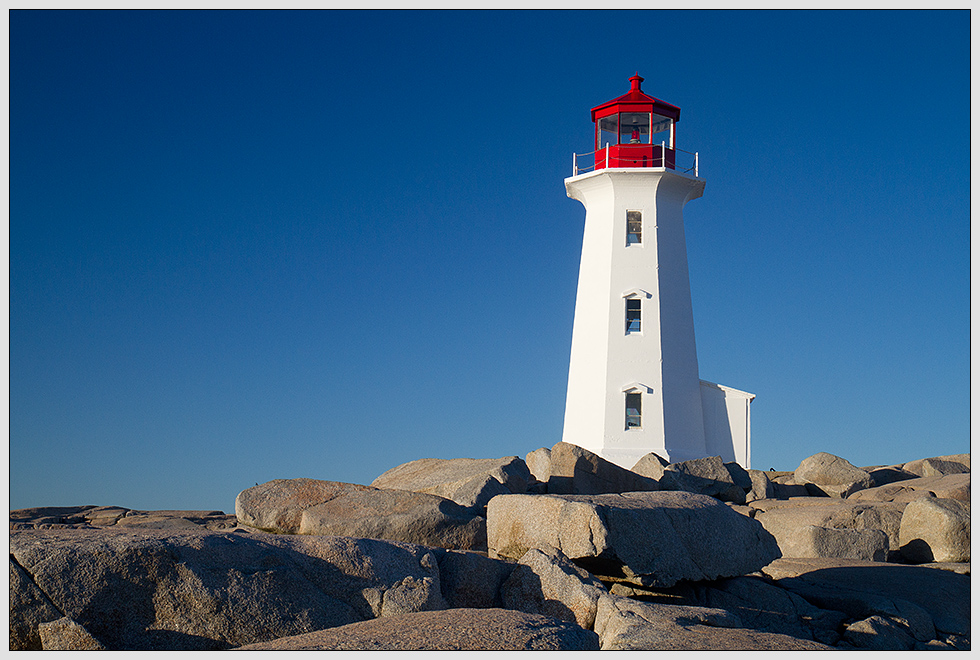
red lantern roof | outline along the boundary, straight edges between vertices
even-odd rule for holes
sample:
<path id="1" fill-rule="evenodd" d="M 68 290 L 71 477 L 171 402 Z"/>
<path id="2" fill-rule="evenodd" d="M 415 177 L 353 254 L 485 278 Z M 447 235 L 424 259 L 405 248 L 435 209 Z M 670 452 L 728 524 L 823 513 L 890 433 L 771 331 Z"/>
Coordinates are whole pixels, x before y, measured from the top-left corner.
<path id="1" fill-rule="evenodd" d="M 641 91 L 640 86 L 644 79 L 637 74 L 629 79 L 631 83 L 631 90 L 624 95 L 593 108 L 591 112 L 593 122 L 599 117 L 617 112 L 642 111 L 650 111 L 652 106 L 653 112 L 679 122 L 680 108 L 648 95 Z"/>

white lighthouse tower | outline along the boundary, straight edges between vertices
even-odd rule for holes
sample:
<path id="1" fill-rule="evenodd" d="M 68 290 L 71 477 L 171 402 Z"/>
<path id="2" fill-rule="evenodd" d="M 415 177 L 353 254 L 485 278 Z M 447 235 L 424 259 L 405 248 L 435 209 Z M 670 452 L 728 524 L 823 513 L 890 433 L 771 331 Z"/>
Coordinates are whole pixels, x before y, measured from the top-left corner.
<path id="1" fill-rule="evenodd" d="M 586 218 L 575 311 L 562 441 L 580 446 L 628 469 L 651 451 L 672 462 L 714 455 L 749 467 L 749 404 L 754 395 L 700 380 L 699 375 L 682 208 L 688 201 L 701 197 L 706 182 L 698 176 L 698 156 L 675 148 L 679 108 L 641 92 L 642 77 L 634 75 L 629 93 L 591 109 L 595 128 L 594 156 L 584 165 L 576 155 L 573 176 L 564 181 L 568 195 L 586 206 Z"/>

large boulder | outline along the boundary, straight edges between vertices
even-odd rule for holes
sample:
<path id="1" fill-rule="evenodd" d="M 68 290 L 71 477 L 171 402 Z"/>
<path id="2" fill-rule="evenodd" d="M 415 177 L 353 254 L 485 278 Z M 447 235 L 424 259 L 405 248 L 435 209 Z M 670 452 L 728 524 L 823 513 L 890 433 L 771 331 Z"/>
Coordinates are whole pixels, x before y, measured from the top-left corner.
<path id="1" fill-rule="evenodd" d="M 516 456 L 497 459 L 472 459 L 468 458 L 446 459 L 429 458 L 412 461 L 390 469 L 375 479 L 370 485 L 377 488 L 404 490 L 435 495 L 452 500 L 464 507 L 482 510 L 493 496 L 506 493 L 525 493 L 532 477 L 525 462 Z"/>
<path id="2" fill-rule="evenodd" d="M 554 547 L 600 578 L 610 577 L 646 586 L 669 586 L 681 580 L 705 580 L 742 575 L 758 570 L 780 555 L 775 539 L 757 522 L 732 510 L 713 497 L 679 491 L 663 491 L 597 495 L 504 495 L 493 498 L 488 507 L 488 542 L 490 555 L 518 559 L 532 547 Z"/>
<path id="3" fill-rule="evenodd" d="M 803 460 L 794 473 L 794 481 L 799 484 L 812 484 L 825 494 L 832 497 L 846 497 L 852 493 L 872 486 L 871 478 L 869 473 L 853 465 L 845 459 L 825 452 L 821 452 Z"/>
<path id="4" fill-rule="evenodd" d="M 281 650 L 414 651 L 504 651 L 511 650 L 590 651 L 599 650 L 597 635 L 574 624 L 544 616 L 502 609 L 453 609 L 443 611 L 414 613 L 380 620 L 373 620 L 245 646 L 237 650 Z"/>
<path id="5" fill-rule="evenodd" d="M 754 510 L 753 518 L 774 536 L 784 557 L 829 557 L 886 561 L 888 551 L 898 552 L 900 545 L 898 538 L 904 504 L 856 501 L 822 497 L 803 497 L 786 500 L 759 500 L 751 502 L 749 506 Z"/>
<path id="6" fill-rule="evenodd" d="M 236 499 L 236 513 L 240 524 L 277 534 L 333 535 L 383 539 L 451 549 L 482 550 L 486 548 L 485 519 L 449 499 L 429 494 L 377 488 L 355 484 L 307 479 L 284 479 L 267 482 L 242 491 Z"/>
<path id="7" fill-rule="evenodd" d="M 418 609 L 443 608 L 438 561 L 429 547 L 370 539 L 213 532 L 178 533 L 145 529 L 138 534 L 108 529 L 104 530 L 27 530 L 10 532 L 11 574 L 19 577 L 11 582 L 10 649 L 41 648 L 40 624 L 68 617 L 108 650 L 218 650 L 347 624 L 365 619 Z"/>
<path id="8" fill-rule="evenodd" d="M 574 564 L 559 551 L 553 548 L 531 548 L 520 560 L 517 566 L 501 589 L 502 599 L 506 608 L 536 614 L 541 614 L 563 620 L 574 622 L 586 629 L 592 629 L 594 625 L 598 600 L 608 593 L 603 584 L 588 572 Z"/>
<path id="9" fill-rule="evenodd" d="M 746 503 L 745 493 L 746 489 L 736 483 L 731 470 L 723 461 L 720 456 L 711 456 L 670 464 L 665 467 L 660 482 L 660 489 L 665 490 L 677 490 L 708 495 L 725 501 L 741 504 Z M 752 487 L 750 476 L 739 467 L 738 477 L 747 482 L 748 490 Z"/>
<path id="10" fill-rule="evenodd" d="M 969 562 L 971 558 L 971 525 L 969 509 L 958 501 L 924 496 L 909 503 L 905 508 L 901 521 L 899 536 L 902 558 L 911 563 L 946 562 Z"/>
<path id="11" fill-rule="evenodd" d="M 550 454 L 550 473 L 547 489 L 548 494 L 597 494 L 660 490 L 657 481 L 623 468 L 587 450 L 572 444 L 560 442 L 552 447 Z"/>
<path id="12" fill-rule="evenodd" d="M 600 601 L 596 623 L 596 631 L 600 637 L 602 650 L 830 650 L 829 645 L 776 633 L 745 629 L 739 617 L 725 610 L 703 607 L 641 602 L 625 598 L 609 596 Z"/>

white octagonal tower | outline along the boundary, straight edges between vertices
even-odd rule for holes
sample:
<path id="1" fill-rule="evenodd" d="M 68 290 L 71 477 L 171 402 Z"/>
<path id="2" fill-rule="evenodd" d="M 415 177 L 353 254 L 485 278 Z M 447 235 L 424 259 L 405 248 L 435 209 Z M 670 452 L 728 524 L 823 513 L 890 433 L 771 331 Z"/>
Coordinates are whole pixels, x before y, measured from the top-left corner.
<path id="1" fill-rule="evenodd" d="M 675 149 L 675 128 L 681 109 L 641 92 L 639 75 L 633 76 L 629 93 L 592 109 L 595 132 L 595 156 L 582 168 L 576 154 L 573 176 L 565 180 L 567 194 L 586 206 L 586 218 L 575 311 L 563 434 L 563 441 L 581 446 L 627 469 L 651 451 L 673 462 L 714 455 L 749 468 L 749 403 L 755 396 L 699 379 L 683 217 L 684 204 L 701 196 L 706 182 L 698 176 L 697 155 Z"/>

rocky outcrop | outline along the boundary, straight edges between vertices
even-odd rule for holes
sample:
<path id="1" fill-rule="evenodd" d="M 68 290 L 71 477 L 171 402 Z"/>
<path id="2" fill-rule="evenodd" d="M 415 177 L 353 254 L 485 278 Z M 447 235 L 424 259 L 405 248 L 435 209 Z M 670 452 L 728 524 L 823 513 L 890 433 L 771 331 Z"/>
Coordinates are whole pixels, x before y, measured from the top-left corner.
<path id="1" fill-rule="evenodd" d="M 399 490 L 381 489 L 354 484 L 308 479 L 273 480 L 245 490 L 236 498 L 236 515 L 242 525 L 277 534 L 333 535 L 392 540 L 453 549 L 482 550 L 486 549 L 485 520 L 453 501 L 433 495 Z"/>
<path id="2" fill-rule="evenodd" d="M 532 547 L 554 547 L 601 578 L 611 577 L 645 586 L 669 586 L 681 580 L 704 580 L 745 574 L 757 570 L 780 555 L 775 540 L 757 522 L 738 514 L 716 499 L 694 493 L 663 491 L 586 496 L 504 495 L 493 499 L 488 508 L 488 543 L 491 556 L 519 558 Z"/>
<path id="3" fill-rule="evenodd" d="M 643 650 L 969 649 L 969 455 L 951 456 L 854 470 L 868 475 L 867 487 L 832 474 L 856 475 L 834 457 L 817 460 L 830 475 L 746 471 L 717 457 L 672 466 L 652 453 L 636 465 L 657 478 L 619 468 L 584 450 L 562 444 L 528 454 L 529 471 L 521 486 L 486 475 L 524 464 L 521 460 L 412 462 L 395 470 L 468 502 L 459 492 L 475 493 L 472 507 L 430 493 L 303 479 L 273 481 L 240 493 L 236 517 L 213 511 L 137 511 L 119 507 L 46 507 L 10 512 L 10 649 L 208 650 L 247 647 L 330 649 L 454 649 L 599 648 Z M 506 482 L 508 491 L 489 500 L 486 519 L 474 514 L 480 500 Z M 556 495 L 551 489 L 622 492 Z M 738 503 L 732 485 L 744 494 L 747 505 Z M 697 490 L 641 490 L 666 486 Z M 491 556 L 468 548 L 486 547 Z"/>
<path id="4" fill-rule="evenodd" d="M 502 609 L 454 609 L 442 611 L 408 614 L 383 620 L 373 620 L 242 647 L 238 650 L 315 650 L 478 651 L 482 650 L 501 651 L 513 650 L 548 651 L 588 651 L 599 650 L 597 635 L 574 624 L 544 616 Z"/>
<path id="5" fill-rule="evenodd" d="M 508 493 L 525 493 L 532 477 L 525 462 L 516 456 L 497 459 L 421 459 L 394 467 L 376 478 L 370 485 L 377 488 L 404 490 L 435 495 L 451 500 L 464 507 L 483 511 L 492 496 Z"/>
<path id="6" fill-rule="evenodd" d="M 10 511 L 10 529 L 87 529 L 117 526 L 136 530 L 140 529 L 205 530 L 215 531 L 236 528 L 237 518 L 219 511 L 188 511 L 174 510 L 142 511 L 113 506 L 90 506 L 72 507 L 39 507 Z"/>
<path id="7" fill-rule="evenodd" d="M 583 448 L 562 441 L 552 447 L 549 455 L 550 461 L 548 471 L 547 494 L 597 494 L 660 490 L 657 481 L 620 467 Z"/>

